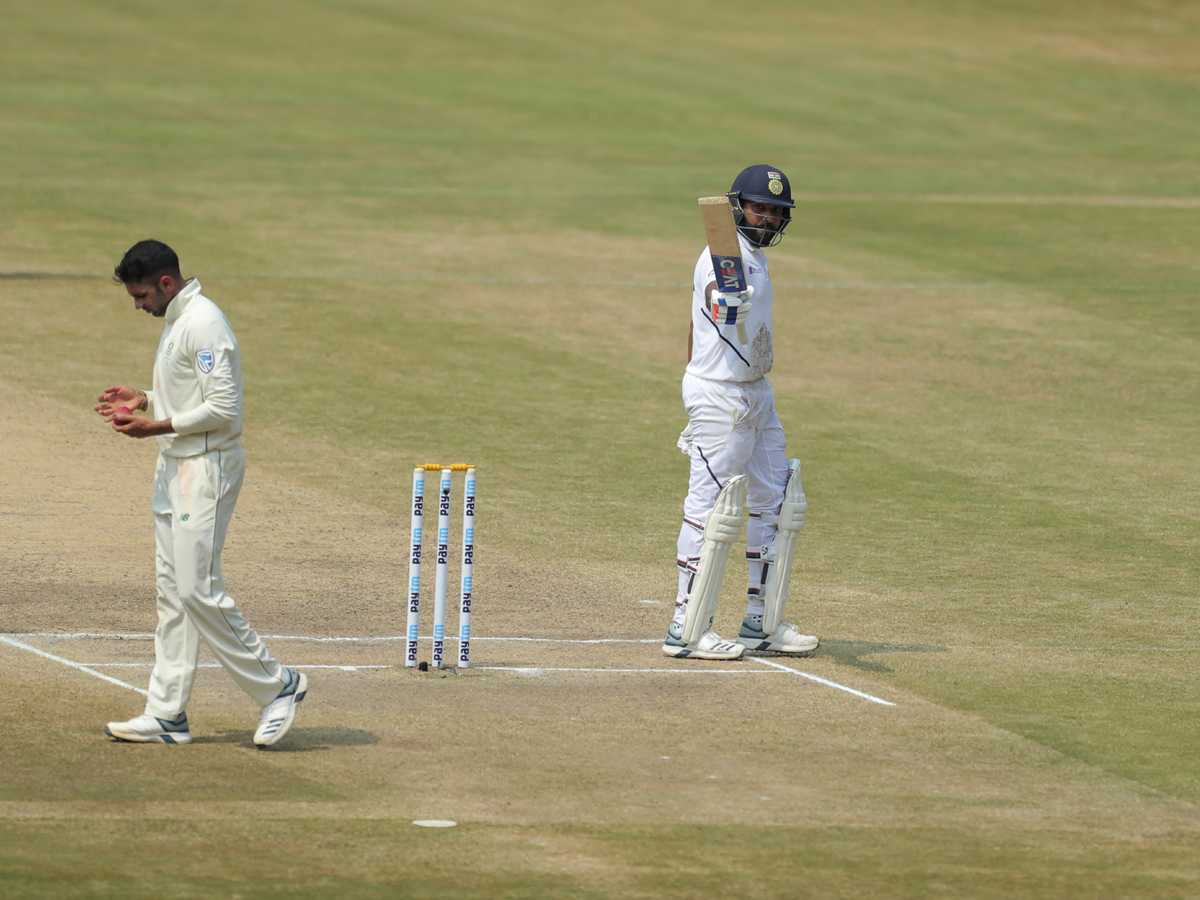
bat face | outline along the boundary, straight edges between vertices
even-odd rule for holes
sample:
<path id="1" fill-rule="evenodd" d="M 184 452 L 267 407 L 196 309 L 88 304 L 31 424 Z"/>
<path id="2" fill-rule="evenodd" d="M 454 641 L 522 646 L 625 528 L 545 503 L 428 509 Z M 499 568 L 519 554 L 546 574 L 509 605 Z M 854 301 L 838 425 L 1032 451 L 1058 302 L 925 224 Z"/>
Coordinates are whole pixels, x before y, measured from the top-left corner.
<path id="1" fill-rule="evenodd" d="M 730 198 L 726 196 L 700 198 L 699 203 L 713 266 L 718 291 L 724 293 L 740 293 L 748 288 L 736 224 Z M 725 311 L 725 323 L 736 322 L 738 338 L 741 344 L 748 343 L 747 329 L 742 317 L 743 309 L 721 301 Z M 712 307 L 715 322 L 717 318 L 717 306 Z"/>
<path id="2" fill-rule="evenodd" d="M 747 285 L 735 221 L 729 199 L 724 196 L 698 199 L 719 290 L 723 292 L 743 292 Z"/>

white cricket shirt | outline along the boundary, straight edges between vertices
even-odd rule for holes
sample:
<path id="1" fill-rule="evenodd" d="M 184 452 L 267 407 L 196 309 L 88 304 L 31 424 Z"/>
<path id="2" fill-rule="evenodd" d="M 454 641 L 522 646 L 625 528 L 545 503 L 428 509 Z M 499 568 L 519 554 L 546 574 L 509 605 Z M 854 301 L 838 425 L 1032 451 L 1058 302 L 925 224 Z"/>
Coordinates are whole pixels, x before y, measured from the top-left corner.
<path id="1" fill-rule="evenodd" d="M 738 236 L 748 284 L 754 287 L 751 312 L 745 322 L 749 343 L 744 345 L 739 342 L 736 324 L 718 325 L 713 322 L 705 304 L 705 288 L 716 279 L 709 248 L 705 247 L 695 267 L 692 304 L 692 355 L 686 371 L 693 375 L 710 380 L 746 383 L 766 376 L 773 366 L 772 317 L 771 313 L 772 289 L 765 252 L 751 245 L 739 232 Z"/>
<path id="2" fill-rule="evenodd" d="M 239 347 L 231 325 L 218 307 L 201 293 L 201 284 L 194 278 L 188 280 L 183 290 L 172 299 L 165 313 L 165 324 L 154 364 L 152 392 L 147 392 L 153 418 L 171 420 L 176 433 L 156 437 L 164 456 L 182 458 L 235 447 L 241 444 L 243 408 L 243 389 Z"/>

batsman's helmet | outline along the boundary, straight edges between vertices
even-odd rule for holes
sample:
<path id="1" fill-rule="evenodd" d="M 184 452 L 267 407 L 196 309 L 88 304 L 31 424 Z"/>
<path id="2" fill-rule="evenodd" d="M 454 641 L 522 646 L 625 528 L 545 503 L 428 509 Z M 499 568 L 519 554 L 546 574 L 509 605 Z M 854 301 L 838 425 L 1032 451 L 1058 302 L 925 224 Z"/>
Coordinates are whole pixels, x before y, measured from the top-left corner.
<path id="1" fill-rule="evenodd" d="M 778 243 L 791 219 L 790 210 L 795 207 L 788 178 L 780 169 L 764 164 L 747 167 L 736 177 L 728 194 L 738 229 L 749 241 L 759 247 L 769 247 Z M 746 201 L 753 201 L 782 207 L 782 215 L 776 218 L 769 218 L 767 226 L 753 228 L 745 224 L 745 218 L 742 205 Z"/>

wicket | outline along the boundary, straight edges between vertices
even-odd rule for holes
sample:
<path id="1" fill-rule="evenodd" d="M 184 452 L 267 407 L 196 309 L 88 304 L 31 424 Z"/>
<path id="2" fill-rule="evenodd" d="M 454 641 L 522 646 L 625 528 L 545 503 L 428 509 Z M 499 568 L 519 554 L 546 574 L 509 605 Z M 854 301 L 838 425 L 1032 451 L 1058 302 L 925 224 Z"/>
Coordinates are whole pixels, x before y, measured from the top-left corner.
<path id="1" fill-rule="evenodd" d="M 415 467 L 413 477 L 411 532 L 411 551 L 409 561 L 409 599 L 407 617 L 407 632 L 406 667 L 418 667 L 418 649 L 420 594 L 420 575 L 423 546 L 424 484 L 426 471 L 440 471 L 438 510 L 438 536 L 434 591 L 432 668 L 444 668 L 444 652 L 449 550 L 450 510 L 453 471 L 465 471 L 462 538 L 461 587 L 458 624 L 459 629 L 458 667 L 469 668 L 470 624 L 472 602 L 476 488 L 476 470 L 472 464 L 424 464 Z"/>

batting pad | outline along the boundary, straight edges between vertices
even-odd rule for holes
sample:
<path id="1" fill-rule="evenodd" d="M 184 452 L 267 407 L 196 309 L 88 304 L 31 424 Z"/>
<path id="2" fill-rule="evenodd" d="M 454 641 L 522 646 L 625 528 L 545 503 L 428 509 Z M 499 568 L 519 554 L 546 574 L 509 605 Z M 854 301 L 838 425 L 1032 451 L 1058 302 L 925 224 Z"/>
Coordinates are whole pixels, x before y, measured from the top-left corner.
<path id="1" fill-rule="evenodd" d="M 745 520 L 745 508 L 747 491 L 745 474 L 736 476 L 724 485 L 717 497 L 712 511 L 706 520 L 698 570 L 689 595 L 682 632 L 683 640 L 689 644 L 695 643 L 711 625 L 715 615 L 721 585 L 732 545 L 740 537 Z"/>
<path id="2" fill-rule="evenodd" d="M 798 535 L 804 526 L 807 504 L 801 481 L 801 463 L 799 459 L 791 459 L 788 463 L 790 473 L 785 489 L 785 493 L 778 518 L 778 533 L 775 544 L 772 565 L 763 591 L 764 611 L 763 631 L 769 636 L 780 626 L 786 601 Z"/>

